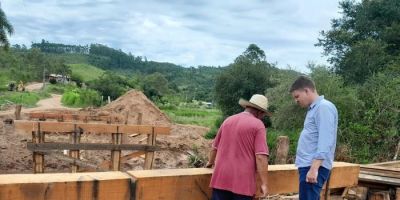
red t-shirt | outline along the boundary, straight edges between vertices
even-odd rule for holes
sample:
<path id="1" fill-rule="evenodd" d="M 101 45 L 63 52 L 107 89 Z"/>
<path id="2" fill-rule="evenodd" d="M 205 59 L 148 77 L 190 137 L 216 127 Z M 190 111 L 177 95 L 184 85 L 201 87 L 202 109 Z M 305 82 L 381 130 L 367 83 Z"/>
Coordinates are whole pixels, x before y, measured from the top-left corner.
<path id="1" fill-rule="evenodd" d="M 256 154 L 262 154 L 269 155 L 269 151 L 266 142 L 266 130 L 263 122 L 246 111 L 227 118 L 221 126 L 213 143 L 213 148 L 217 149 L 217 153 L 215 165 L 210 185 L 210 187 L 218 189 L 227 190 L 237 194 L 252 196 L 256 193 Z"/>

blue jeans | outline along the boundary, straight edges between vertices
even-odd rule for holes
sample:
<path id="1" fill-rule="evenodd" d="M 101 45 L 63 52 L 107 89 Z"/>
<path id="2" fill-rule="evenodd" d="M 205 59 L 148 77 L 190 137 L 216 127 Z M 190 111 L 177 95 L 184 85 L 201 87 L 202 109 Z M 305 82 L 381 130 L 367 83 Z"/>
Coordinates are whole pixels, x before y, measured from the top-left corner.
<path id="1" fill-rule="evenodd" d="M 320 198 L 320 193 L 324 184 L 328 178 L 330 174 L 330 170 L 327 169 L 321 166 L 318 171 L 317 183 L 310 183 L 306 182 L 306 177 L 310 167 L 302 167 L 298 169 L 299 173 L 299 200 L 319 200 Z"/>
<path id="2" fill-rule="evenodd" d="M 230 191 L 222 190 L 213 188 L 212 195 L 212 199 L 210 200 L 251 200 L 254 198 L 251 196 L 247 196 L 233 193 Z"/>

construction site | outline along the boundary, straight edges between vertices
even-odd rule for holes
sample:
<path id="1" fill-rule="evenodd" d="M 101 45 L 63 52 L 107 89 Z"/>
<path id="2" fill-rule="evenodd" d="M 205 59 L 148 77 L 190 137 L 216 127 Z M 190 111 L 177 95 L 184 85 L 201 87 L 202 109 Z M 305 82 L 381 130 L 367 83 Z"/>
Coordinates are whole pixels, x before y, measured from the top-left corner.
<path id="1" fill-rule="evenodd" d="M 141 92 L 133 90 L 103 107 L 94 109 L 75 109 L 53 106 L 25 109 L 17 106 L 0 113 L 0 200 L 41 200 L 46 199 L 69 200 L 100 199 L 126 200 L 130 199 L 141 200 L 202 200 L 211 199 L 210 179 L 213 169 L 203 168 L 212 140 L 205 139 L 204 134 L 210 129 L 199 126 L 175 124 L 152 102 Z M 400 161 L 363 165 L 341 162 L 335 162 L 330 178 L 323 188 L 321 199 L 356 199 L 360 200 L 371 199 L 400 199 Z M 269 164 L 269 194 L 265 199 L 298 199 L 298 169 L 292 164 Z"/>

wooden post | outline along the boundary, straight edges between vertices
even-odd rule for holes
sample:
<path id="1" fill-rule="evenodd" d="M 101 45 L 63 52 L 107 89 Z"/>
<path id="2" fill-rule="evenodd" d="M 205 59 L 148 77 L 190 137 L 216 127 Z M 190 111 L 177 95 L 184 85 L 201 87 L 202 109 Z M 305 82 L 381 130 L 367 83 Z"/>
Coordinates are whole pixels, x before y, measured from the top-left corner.
<path id="1" fill-rule="evenodd" d="M 396 200 L 400 200 L 400 187 L 398 188 L 396 188 Z"/>
<path id="2" fill-rule="evenodd" d="M 44 155 L 37 152 L 33 152 L 33 167 L 34 173 L 44 173 Z M 44 133 L 40 130 L 40 123 L 38 123 L 37 130 L 32 132 L 32 142 L 35 143 L 44 143 L 45 141 Z"/>
<path id="3" fill-rule="evenodd" d="M 80 131 L 75 123 L 75 129 L 73 133 L 71 133 L 70 138 L 71 144 L 78 144 L 80 143 L 81 135 L 81 129 Z M 80 157 L 80 151 L 78 150 L 70 150 L 69 153 L 70 157 L 77 159 L 81 158 Z M 74 173 L 78 172 L 78 168 L 79 168 L 77 164 L 73 163 L 72 165 L 71 163 L 71 172 Z"/>
<path id="4" fill-rule="evenodd" d="M 15 111 L 15 118 L 16 120 L 20 120 L 21 118 L 21 111 L 22 105 L 18 104 L 17 106 L 16 104 Z"/>
<path id="5" fill-rule="evenodd" d="M 146 152 L 145 156 L 144 169 L 152 169 L 153 165 L 154 156 L 154 152 Z M 147 143 L 149 145 L 155 145 L 156 141 L 156 134 L 154 132 L 154 126 L 152 129 L 152 134 L 148 134 Z"/>
<path id="6" fill-rule="evenodd" d="M 111 170 L 115 171 L 119 171 L 121 166 L 120 167 L 120 163 L 121 151 L 119 150 L 113 150 L 111 152 L 111 156 L 112 168 Z M 116 133 L 112 133 L 112 143 L 115 144 L 122 144 L 122 133 Z M 116 131 L 118 132 L 118 130 Z"/>
<path id="7" fill-rule="evenodd" d="M 277 152 L 276 157 L 275 164 L 286 164 L 287 156 L 288 156 L 289 146 L 289 138 L 286 136 L 280 136 L 278 137 L 277 148 Z"/>

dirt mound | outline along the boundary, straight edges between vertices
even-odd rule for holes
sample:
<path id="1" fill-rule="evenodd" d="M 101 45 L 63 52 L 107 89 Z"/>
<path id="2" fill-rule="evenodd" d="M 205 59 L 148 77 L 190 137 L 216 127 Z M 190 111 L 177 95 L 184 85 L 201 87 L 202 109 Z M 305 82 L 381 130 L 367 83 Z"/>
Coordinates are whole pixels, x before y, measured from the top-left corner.
<path id="1" fill-rule="evenodd" d="M 109 104 L 99 109 L 97 114 L 101 115 L 104 114 L 120 114 L 124 116 L 128 116 L 127 120 L 128 124 L 138 124 L 139 113 L 142 113 L 142 124 L 151 125 L 170 125 L 171 121 L 166 114 L 165 114 L 151 101 L 140 91 L 135 90 L 131 90 L 125 94 Z"/>

